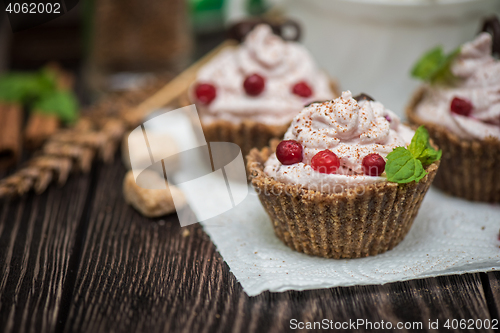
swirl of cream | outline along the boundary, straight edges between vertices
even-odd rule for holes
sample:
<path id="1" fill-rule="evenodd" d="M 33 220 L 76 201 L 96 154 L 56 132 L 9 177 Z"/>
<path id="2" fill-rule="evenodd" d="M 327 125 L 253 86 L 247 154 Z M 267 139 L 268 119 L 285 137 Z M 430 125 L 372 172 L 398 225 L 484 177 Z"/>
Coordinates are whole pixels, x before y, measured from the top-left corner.
<path id="1" fill-rule="evenodd" d="M 301 45 L 295 42 L 284 41 L 278 36 L 273 34 L 271 28 L 267 25 L 258 25 L 248 35 L 243 44 L 233 49 L 226 50 L 217 56 L 199 70 L 196 81 L 214 84 L 217 91 L 217 97 L 208 105 L 199 105 L 198 109 L 203 121 L 208 122 L 220 119 L 238 123 L 245 119 L 250 119 L 261 123 L 281 125 L 287 123 L 301 110 L 304 105 L 313 101 L 330 99 L 336 96 L 331 90 L 329 78 L 317 68 L 309 52 Z M 259 96 L 248 96 L 244 90 L 243 83 L 246 77 L 256 73 L 265 78 L 265 89 Z M 311 88 L 313 93 L 311 97 L 306 98 L 295 95 L 292 91 L 293 85 L 304 80 Z M 190 94 L 193 101 L 195 100 L 192 88 Z"/>
<path id="2" fill-rule="evenodd" d="M 283 139 L 299 141 L 303 148 L 303 161 L 292 165 L 282 165 L 273 154 L 266 163 L 265 171 L 268 175 L 282 182 L 292 184 L 301 184 L 307 188 L 328 192 L 338 192 L 359 185 L 365 185 L 385 180 L 384 176 L 376 177 L 364 175 L 362 164 L 363 157 L 375 152 L 385 158 L 395 147 L 409 145 L 414 133 L 411 129 L 401 124 L 398 116 L 391 111 L 386 109 L 380 102 L 354 100 L 350 91 L 346 91 L 337 99 L 321 103 L 315 103 L 303 109 L 294 119 Z M 314 171 L 310 165 L 312 158 L 320 151 L 329 149 L 340 158 L 340 167 L 336 174 L 324 174 Z"/>
<path id="3" fill-rule="evenodd" d="M 500 138 L 500 62 L 491 56 L 492 38 L 488 33 L 480 33 L 473 42 L 466 43 L 462 46 L 459 54 L 452 64 L 451 71 L 459 80 L 454 86 L 427 86 L 425 97 L 416 108 L 417 115 L 425 121 L 443 125 L 458 136 L 465 139 L 484 139 L 488 137 Z M 470 116 L 463 116 L 450 112 L 451 101 L 456 97 L 469 100 L 473 106 Z"/>
<path id="4" fill-rule="evenodd" d="M 285 41 L 278 36 L 272 33 L 272 31 L 270 27 L 266 25 L 262 25 L 257 27 L 253 32 L 249 34 L 241 48 L 239 53 L 240 61 L 243 63 L 247 62 L 250 63 L 254 63 L 263 67 L 272 69 L 276 72 L 282 72 L 286 67 L 284 61 L 283 62 L 287 49 L 287 45 Z"/>

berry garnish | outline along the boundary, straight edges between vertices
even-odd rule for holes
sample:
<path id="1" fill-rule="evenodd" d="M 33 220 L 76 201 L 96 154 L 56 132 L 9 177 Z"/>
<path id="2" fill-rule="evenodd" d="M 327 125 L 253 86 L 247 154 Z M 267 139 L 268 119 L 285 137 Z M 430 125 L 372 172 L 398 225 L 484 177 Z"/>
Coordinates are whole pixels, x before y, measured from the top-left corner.
<path id="1" fill-rule="evenodd" d="M 213 85 L 206 83 L 201 83 L 196 86 L 195 90 L 195 94 L 198 101 L 202 104 L 207 105 L 209 104 L 215 99 L 216 95 L 216 89 Z"/>
<path id="2" fill-rule="evenodd" d="M 331 174 L 336 172 L 340 166 L 340 161 L 336 154 L 329 150 L 324 150 L 317 153 L 311 160 L 311 165 L 314 170 L 321 173 Z"/>
<path id="3" fill-rule="evenodd" d="M 293 86 L 292 92 L 296 95 L 307 98 L 308 96 L 309 98 L 312 94 L 312 90 L 310 86 L 305 82 L 304 81 L 300 81 Z"/>
<path id="4" fill-rule="evenodd" d="M 251 75 L 246 77 L 244 81 L 244 88 L 247 94 L 252 96 L 256 96 L 260 94 L 264 90 L 265 86 L 265 79 L 261 76 L 258 74 L 253 74 Z"/>
<path id="5" fill-rule="evenodd" d="M 389 115 L 385 115 L 384 118 L 389 122 L 393 121 L 392 120 L 390 116 Z"/>
<path id="6" fill-rule="evenodd" d="M 457 97 L 456 98 L 455 96 L 451 102 L 450 109 L 453 113 L 464 116 L 469 116 L 473 108 L 472 104 L 469 100 Z"/>
<path id="7" fill-rule="evenodd" d="M 284 140 L 279 143 L 276 149 L 276 155 L 279 161 L 284 165 L 289 165 L 301 162 L 303 158 L 302 155 L 302 145 L 298 142 L 294 140 Z"/>
<path id="8" fill-rule="evenodd" d="M 366 175 L 373 176 L 379 176 L 384 172 L 386 163 L 384 159 L 379 155 L 374 153 L 368 155 L 363 158 L 362 164 L 363 170 Z"/>

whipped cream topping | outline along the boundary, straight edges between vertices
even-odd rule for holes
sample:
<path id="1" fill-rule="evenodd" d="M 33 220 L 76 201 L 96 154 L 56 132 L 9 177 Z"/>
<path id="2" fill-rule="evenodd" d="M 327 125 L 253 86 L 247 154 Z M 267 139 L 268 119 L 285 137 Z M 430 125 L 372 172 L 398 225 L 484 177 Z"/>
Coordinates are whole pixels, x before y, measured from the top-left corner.
<path id="1" fill-rule="evenodd" d="M 292 165 L 282 165 L 274 154 L 266 161 L 264 172 L 269 176 L 281 182 L 288 184 L 300 184 L 309 189 L 330 193 L 337 193 L 361 185 L 368 185 L 386 180 L 385 173 L 378 177 L 365 175 L 362 168 L 362 161 L 365 156 L 374 153 L 378 154 L 384 158 L 396 147 L 409 145 L 414 134 L 413 130 L 401 123 L 397 115 L 383 106 L 380 102 L 363 100 L 359 102 L 353 99 L 350 91 L 344 91 L 342 96 L 334 100 L 321 103 L 312 104 L 304 109 L 293 119 L 292 123 L 284 137 L 285 140 L 295 140 L 302 144 L 303 150 L 303 161 Z M 340 167 L 336 174 L 326 174 L 317 172 L 310 166 L 311 160 L 316 153 L 328 148 L 340 158 Z"/>
<path id="2" fill-rule="evenodd" d="M 217 97 L 208 105 L 196 105 L 204 122 L 222 119 L 235 123 L 239 123 L 246 118 L 262 123 L 274 125 L 286 124 L 307 104 L 314 101 L 331 99 L 335 97 L 330 87 L 330 81 L 327 75 L 320 71 L 309 53 L 303 46 L 295 42 L 289 42 L 274 34 L 268 25 L 258 25 L 247 36 L 244 42 L 239 47 L 225 50 L 198 71 L 196 83 L 210 83 L 216 87 Z M 243 83 L 246 77 L 253 74 L 258 74 L 265 78 L 265 89 L 259 96 L 248 96 L 243 87 Z M 307 98 L 301 97 L 292 93 L 293 86 L 300 81 L 304 81 L 311 87 L 313 94 Z M 195 101 L 193 90 L 190 90 L 191 100 Z"/>
<path id="3" fill-rule="evenodd" d="M 459 54 L 452 64 L 451 71 L 458 79 L 457 83 L 453 86 L 427 86 L 425 98 L 418 104 L 416 110 L 417 114 L 422 120 L 443 125 L 458 136 L 465 139 L 484 139 L 488 137 L 493 137 L 500 140 L 500 62 L 491 56 L 492 38 L 488 33 L 481 33 L 473 41 L 463 45 Z M 451 112 L 450 108 L 451 102 L 456 97 L 472 101 L 473 108 L 470 116 L 463 116 Z"/>

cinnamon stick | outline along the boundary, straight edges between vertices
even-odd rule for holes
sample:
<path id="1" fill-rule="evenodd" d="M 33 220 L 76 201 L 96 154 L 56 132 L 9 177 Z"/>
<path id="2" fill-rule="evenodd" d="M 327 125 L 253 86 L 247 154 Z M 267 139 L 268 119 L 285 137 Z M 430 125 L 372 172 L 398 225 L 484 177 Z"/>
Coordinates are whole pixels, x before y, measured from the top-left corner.
<path id="1" fill-rule="evenodd" d="M 5 169 L 15 164 L 18 160 L 21 154 L 21 138 L 22 114 L 22 107 L 17 104 L 0 103 L 0 169 Z"/>
<path id="2" fill-rule="evenodd" d="M 57 116 L 51 114 L 47 114 L 36 111 L 33 111 L 29 116 L 25 131 L 25 147 L 29 149 L 36 149 L 40 147 L 50 136 L 56 132 L 59 127 L 60 122 Z"/>
<path id="3" fill-rule="evenodd" d="M 54 115 L 42 113 L 33 109 L 29 116 L 24 136 L 25 140 L 25 147 L 32 150 L 38 148 L 53 134 L 60 128 L 60 122 L 58 117 Z M 57 63 L 52 63 L 46 66 L 49 70 L 55 73 L 58 88 L 62 90 L 68 90 L 72 89 L 74 82 L 74 77 L 71 73 L 64 71 Z"/>

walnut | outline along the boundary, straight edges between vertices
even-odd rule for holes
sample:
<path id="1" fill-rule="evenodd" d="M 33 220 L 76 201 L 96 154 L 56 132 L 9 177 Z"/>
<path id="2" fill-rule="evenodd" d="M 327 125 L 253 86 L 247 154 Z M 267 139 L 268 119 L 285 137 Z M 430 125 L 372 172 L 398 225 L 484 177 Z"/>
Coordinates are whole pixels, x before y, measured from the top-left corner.
<path id="1" fill-rule="evenodd" d="M 183 208 L 186 204 L 185 196 L 181 190 L 174 186 L 169 184 L 166 189 L 148 189 L 140 187 L 136 182 L 132 171 L 128 171 L 124 179 L 123 186 L 123 193 L 126 202 L 131 205 L 143 215 L 147 217 L 157 217 L 173 213 L 178 209 Z M 148 170 L 144 170 L 141 176 L 144 181 L 143 185 L 151 185 L 147 187 L 158 187 L 165 183 L 165 179 L 155 172 Z M 177 206 L 174 205 L 174 196 Z"/>

